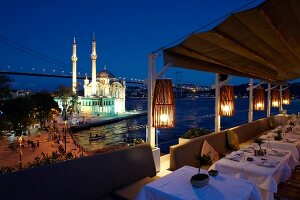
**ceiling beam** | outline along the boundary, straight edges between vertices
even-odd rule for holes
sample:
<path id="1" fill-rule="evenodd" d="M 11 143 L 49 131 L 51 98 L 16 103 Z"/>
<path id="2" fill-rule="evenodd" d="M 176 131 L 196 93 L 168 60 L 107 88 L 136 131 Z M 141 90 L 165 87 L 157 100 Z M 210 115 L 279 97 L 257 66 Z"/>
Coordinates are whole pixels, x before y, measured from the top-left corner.
<path id="1" fill-rule="evenodd" d="M 236 46 L 245 50 L 250 54 L 256 58 L 262 61 L 272 69 L 277 71 L 281 69 L 274 64 L 267 60 L 263 57 L 254 52 L 244 45 L 241 44 L 236 41 L 235 41 L 224 33 L 220 33 L 222 32 L 216 29 L 215 30 L 211 32 L 213 33 L 218 37 Z M 250 58 L 248 57 L 247 57 L 248 59 Z"/>
<path id="2" fill-rule="evenodd" d="M 179 44 L 178 46 L 188 51 L 196 54 L 208 60 L 208 61 L 218 65 L 225 66 L 236 71 L 240 72 L 242 74 L 248 74 L 248 77 L 257 77 L 262 78 L 266 80 L 273 80 L 275 81 L 277 79 L 272 79 L 269 77 L 265 75 L 260 73 L 258 74 L 253 73 L 249 72 L 244 72 L 240 70 L 233 66 L 218 60 L 214 58 L 212 58 L 191 48 L 186 46 L 182 44 Z"/>
<path id="3" fill-rule="evenodd" d="M 280 31 L 276 28 L 264 10 L 260 10 L 260 12 L 259 12 L 261 16 L 266 22 L 269 26 L 275 33 L 286 47 L 299 59 L 300 59 L 300 57 L 294 50 L 287 42 L 287 41 Z"/>

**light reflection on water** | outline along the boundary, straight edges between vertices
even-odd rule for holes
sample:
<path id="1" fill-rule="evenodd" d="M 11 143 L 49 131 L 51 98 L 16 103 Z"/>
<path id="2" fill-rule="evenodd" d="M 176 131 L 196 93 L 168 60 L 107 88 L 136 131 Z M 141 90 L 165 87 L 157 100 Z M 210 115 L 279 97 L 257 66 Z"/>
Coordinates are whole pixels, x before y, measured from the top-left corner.
<path id="1" fill-rule="evenodd" d="M 89 151 L 100 149 L 105 147 L 117 145 L 123 142 L 125 137 L 126 133 L 129 133 L 129 137 L 134 138 L 143 138 L 145 141 L 145 132 L 146 116 L 141 116 L 136 118 L 125 120 L 115 123 L 97 127 L 93 127 L 88 130 L 84 130 L 73 134 L 76 141 L 85 149 Z M 126 110 L 133 110 L 137 105 L 142 105 L 143 110 L 148 109 L 144 106 L 147 104 L 147 100 L 143 99 L 134 99 L 126 101 Z M 93 141 L 89 141 L 90 133 L 93 136 L 103 134 L 106 136 L 104 139 Z M 132 130 L 128 130 L 128 126 L 130 129 Z"/>
<path id="2" fill-rule="evenodd" d="M 158 139 L 161 152 L 165 153 L 169 153 L 169 146 L 177 144 L 177 138 L 191 128 L 201 127 L 212 130 L 214 127 L 214 98 L 209 98 L 207 99 L 182 99 L 176 100 L 176 108 L 175 127 L 170 129 L 160 129 L 160 133 Z M 136 138 L 141 138 L 145 140 L 145 126 L 147 122 L 147 117 L 145 116 L 122 121 L 115 123 L 93 128 L 89 130 L 82 131 L 74 135 L 78 142 L 87 150 L 94 150 L 113 145 L 116 145 L 123 141 L 126 133 L 128 132 L 127 125 L 135 130 L 129 132 L 129 137 Z M 221 117 L 221 128 L 224 129 L 246 123 L 248 119 L 248 111 L 247 111 L 249 104 L 248 99 L 236 99 L 235 106 L 236 114 L 232 117 Z M 144 111 L 147 109 L 147 99 L 128 99 L 126 102 L 126 110 L 132 110 L 137 104 L 142 105 Z M 291 105 L 283 107 L 290 113 L 296 113 L 300 111 L 300 101 L 292 101 Z M 89 142 L 89 136 L 91 132 L 92 135 L 104 133 L 107 137 L 102 140 Z M 265 117 L 266 115 L 266 111 L 254 111 L 254 120 Z M 278 114 L 278 108 L 271 108 L 271 114 Z"/>

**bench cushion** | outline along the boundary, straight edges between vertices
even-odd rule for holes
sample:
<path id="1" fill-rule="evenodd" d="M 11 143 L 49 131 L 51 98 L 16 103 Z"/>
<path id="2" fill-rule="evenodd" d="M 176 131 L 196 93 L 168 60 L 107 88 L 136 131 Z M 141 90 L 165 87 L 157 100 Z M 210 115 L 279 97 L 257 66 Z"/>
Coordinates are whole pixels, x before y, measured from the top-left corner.
<path id="1" fill-rule="evenodd" d="M 219 153 L 215 151 L 213 147 L 205 140 L 203 144 L 201 152 L 201 156 L 206 155 L 210 156 L 212 163 L 212 164 L 219 160 Z"/>
<path id="2" fill-rule="evenodd" d="M 151 178 L 150 177 L 146 177 L 138 181 L 126 186 L 119 189 L 114 192 L 114 194 L 118 199 L 131 200 L 135 199 L 136 196 L 143 186 L 161 177 L 156 176 Z"/>
<path id="3" fill-rule="evenodd" d="M 227 130 L 227 134 L 228 144 L 233 150 L 238 150 L 239 148 L 239 142 L 238 138 L 236 134 L 233 130 Z"/>
<path id="4" fill-rule="evenodd" d="M 277 128 L 276 127 L 275 121 L 273 116 L 272 116 L 270 117 L 269 118 L 269 124 L 271 129 Z"/>

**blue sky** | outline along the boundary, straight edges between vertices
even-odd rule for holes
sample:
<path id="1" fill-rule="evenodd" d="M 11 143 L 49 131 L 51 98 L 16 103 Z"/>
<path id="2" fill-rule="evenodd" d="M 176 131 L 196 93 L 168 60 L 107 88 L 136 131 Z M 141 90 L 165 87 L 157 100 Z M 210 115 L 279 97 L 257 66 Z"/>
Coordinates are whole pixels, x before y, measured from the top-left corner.
<path id="1" fill-rule="evenodd" d="M 78 71 L 85 73 L 91 71 L 91 62 L 90 58 L 92 33 L 96 34 L 98 59 L 97 63 L 97 71 L 101 70 L 105 64 L 109 70 L 118 77 L 134 78 L 143 79 L 147 76 L 147 54 L 216 19 L 252 1 L 248 0 L 189 0 L 181 1 L 177 0 L 171 1 L 112 0 L 89 0 L 85 1 L 77 0 L 25 0 L 1 1 L 0 12 L 0 70 L 7 70 L 10 65 L 10 70 L 29 71 L 35 70 L 40 72 L 44 69 L 49 72 L 55 69 L 57 73 L 71 73 L 71 55 L 73 35 L 75 34 L 77 42 Z M 30 77 L 12 77 L 15 81 L 13 85 L 16 88 L 39 90 L 44 89 L 54 90 L 59 84 L 71 85 L 71 79 L 36 78 Z M 175 71 L 181 71 L 183 82 L 195 83 L 205 85 L 214 84 L 214 74 L 196 71 L 192 71 L 175 68 L 168 71 L 166 76 L 175 78 Z M 63 67 L 29 55 L 7 44 L 3 37 L 67 64 Z M 245 83 L 248 79 L 234 78 L 232 84 Z M 158 68 L 163 67 L 161 57 L 158 61 Z M 263 0 L 258 0 L 250 6 L 258 5 Z"/>

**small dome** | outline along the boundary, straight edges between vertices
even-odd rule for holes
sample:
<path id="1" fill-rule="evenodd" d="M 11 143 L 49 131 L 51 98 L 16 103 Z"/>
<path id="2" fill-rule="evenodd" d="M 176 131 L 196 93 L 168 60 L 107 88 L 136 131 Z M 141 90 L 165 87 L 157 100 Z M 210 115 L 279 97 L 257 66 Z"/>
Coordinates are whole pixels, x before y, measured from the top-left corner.
<path id="1" fill-rule="evenodd" d="M 99 78 L 115 78 L 115 76 L 111 73 L 105 69 L 100 72 L 96 74 L 98 75 L 96 75 L 98 79 Z"/>

